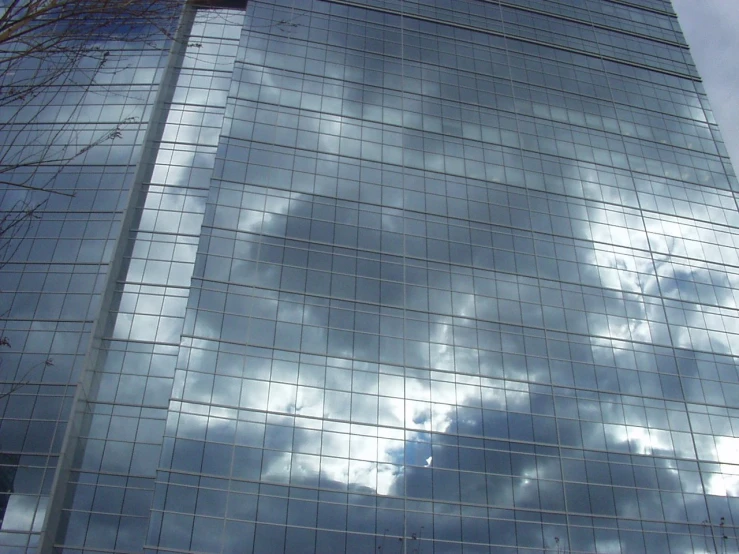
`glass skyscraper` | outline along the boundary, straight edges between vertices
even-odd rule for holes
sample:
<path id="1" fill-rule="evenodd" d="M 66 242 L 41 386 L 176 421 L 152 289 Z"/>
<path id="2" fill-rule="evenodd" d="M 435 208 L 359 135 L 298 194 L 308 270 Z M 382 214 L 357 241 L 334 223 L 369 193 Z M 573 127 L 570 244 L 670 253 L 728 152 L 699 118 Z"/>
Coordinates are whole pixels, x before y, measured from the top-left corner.
<path id="1" fill-rule="evenodd" d="M 2 119 L 3 153 L 57 126 L 82 148 L 112 125 L 117 135 L 61 165 L 43 164 L 23 179 L 50 184 L 56 195 L 7 186 L 0 197 L 3 210 L 45 200 L 36 220 L 12 241 L 0 273 L 3 339 L 0 373 L 0 552 L 75 554 L 130 553 L 487 553 L 738 553 L 739 542 L 739 186 L 669 0 L 243 0 L 184 5 L 176 35 L 106 46 L 106 65 L 82 95 L 51 87 L 33 112 Z"/>

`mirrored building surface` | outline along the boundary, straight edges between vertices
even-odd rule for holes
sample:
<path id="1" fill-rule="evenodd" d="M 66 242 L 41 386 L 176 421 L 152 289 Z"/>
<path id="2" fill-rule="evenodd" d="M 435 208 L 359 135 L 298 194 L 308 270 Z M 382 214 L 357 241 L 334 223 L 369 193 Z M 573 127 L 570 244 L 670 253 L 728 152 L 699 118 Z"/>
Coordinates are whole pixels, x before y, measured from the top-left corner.
<path id="1" fill-rule="evenodd" d="M 0 372 L 8 393 L 0 398 L 1 551 L 70 554 L 127 553 L 604 553 L 738 553 L 739 545 L 739 186 L 669 0 L 253 0 L 184 6 L 177 35 L 109 51 L 120 64 L 82 99 L 75 126 L 99 130 L 123 117 L 137 116 L 115 141 L 97 146 L 53 176 L 54 194 L 0 272 L 7 349 Z M 9 187 L 1 200 L 6 210 L 28 192 Z"/>

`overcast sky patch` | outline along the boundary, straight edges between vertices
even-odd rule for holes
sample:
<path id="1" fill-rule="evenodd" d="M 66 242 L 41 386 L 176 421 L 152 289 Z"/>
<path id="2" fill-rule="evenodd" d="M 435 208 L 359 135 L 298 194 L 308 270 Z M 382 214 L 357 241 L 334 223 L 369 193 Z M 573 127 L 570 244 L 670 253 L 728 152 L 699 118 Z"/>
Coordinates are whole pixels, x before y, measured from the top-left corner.
<path id="1" fill-rule="evenodd" d="M 693 58 L 704 81 L 704 85 L 735 169 L 739 168 L 739 110 L 737 106 L 739 87 L 739 9 L 739 0 L 673 0 L 673 5 L 678 15 L 680 24 L 690 46 Z"/>

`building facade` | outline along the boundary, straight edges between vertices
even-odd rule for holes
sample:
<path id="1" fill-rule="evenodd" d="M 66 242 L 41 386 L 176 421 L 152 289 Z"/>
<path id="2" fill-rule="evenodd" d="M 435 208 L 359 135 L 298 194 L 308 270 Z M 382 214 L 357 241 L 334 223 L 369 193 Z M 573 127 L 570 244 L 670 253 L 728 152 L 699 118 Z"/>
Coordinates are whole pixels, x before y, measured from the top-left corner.
<path id="1" fill-rule="evenodd" d="M 669 0 L 332 0 L 244 0 L 184 7 L 176 36 L 126 46 L 110 44 L 110 63 L 79 100 L 57 90 L 38 105 L 59 107 L 48 119 L 5 123 L 7 129 L 60 125 L 57 112 L 74 102 L 71 137 L 93 136 L 125 118 L 120 134 L 62 165 L 44 164 L 32 178 L 51 180 L 53 193 L 0 270 L 6 345 L 0 372 L 7 393 L 0 397 L 1 551 L 69 554 L 197 552 L 212 553 L 720 553 L 739 552 L 739 216 L 736 196 L 739 186 Z M 29 201 L 27 190 L 10 187 L 1 199 L 4 209 Z"/>

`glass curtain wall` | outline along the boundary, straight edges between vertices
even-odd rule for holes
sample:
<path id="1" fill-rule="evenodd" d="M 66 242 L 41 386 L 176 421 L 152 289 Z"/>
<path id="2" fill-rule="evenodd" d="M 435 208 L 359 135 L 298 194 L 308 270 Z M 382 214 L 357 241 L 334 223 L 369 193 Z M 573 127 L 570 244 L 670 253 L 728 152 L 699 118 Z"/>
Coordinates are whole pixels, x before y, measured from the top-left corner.
<path id="1" fill-rule="evenodd" d="M 54 45 L 42 48 L 40 56 L 28 55 L 13 63 L 13 45 L 8 43 L 5 26 L 2 48 L 0 116 L 0 352 L 0 551 L 14 554 L 37 552 L 51 498 L 55 473 L 67 456 L 62 447 L 72 413 L 73 399 L 81 378 L 96 318 L 102 309 L 106 277 L 117 263 L 113 254 L 142 149 L 142 141 L 167 60 L 169 40 L 161 30 L 170 23 L 160 11 L 152 10 L 152 19 L 125 21 L 129 34 L 146 40 L 123 39 L 116 24 L 105 41 L 99 34 L 92 43 L 76 46 L 63 42 L 66 51 L 54 54 Z M 20 3 L 0 2 L 3 13 Z M 99 31 L 100 20 L 90 25 Z M 38 77 L 46 69 L 52 75 Z"/>
<path id="2" fill-rule="evenodd" d="M 737 407 L 735 265 L 736 181 L 669 2 L 588 1 L 579 5 L 531 0 L 527 2 L 249 2 L 203 224 L 177 363 L 147 541 L 151 551 L 246 552 L 690 552 L 737 551 Z"/>
<path id="3" fill-rule="evenodd" d="M 107 279 L 95 339 L 83 362 L 85 385 L 75 404 L 78 426 L 68 435 L 45 535 L 44 552 L 90 554 L 102 552 L 307 553 L 739 553 L 739 299 L 737 181 L 669 0 L 430 0 L 251 0 L 187 12 L 153 110 L 125 223 L 114 257 L 119 269 Z M 24 461 L 2 440 L 1 477 L 11 514 Z M 23 427 L 18 436 L 31 441 L 40 435 Z"/>
<path id="4" fill-rule="evenodd" d="M 115 255 L 120 263 L 117 278 L 108 280 L 108 305 L 98 321 L 98 332 L 89 356 L 89 367 L 83 381 L 84 397 L 78 399 L 76 413 L 78 429 L 67 440 L 68 459 L 57 483 L 55 512 L 48 526 L 44 551 L 64 545 L 138 553 L 144 548 L 150 506 L 190 284 L 213 166 L 244 14 L 243 10 L 189 6 L 182 17 L 180 33 L 175 36 L 166 72 L 155 105 L 127 214 L 128 218 Z"/>

